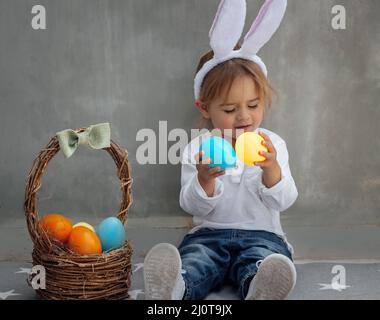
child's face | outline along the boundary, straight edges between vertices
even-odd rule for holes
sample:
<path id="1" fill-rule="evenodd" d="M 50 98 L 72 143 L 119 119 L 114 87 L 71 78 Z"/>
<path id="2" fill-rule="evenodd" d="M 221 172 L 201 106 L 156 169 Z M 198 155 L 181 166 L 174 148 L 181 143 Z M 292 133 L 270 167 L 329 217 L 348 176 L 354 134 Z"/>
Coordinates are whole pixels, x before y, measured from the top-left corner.
<path id="1" fill-rule="evenodd" d="M 224 101 L 223 97 L 215 99 L 210 105 L 208 109 L 200 108 L 200 110 L 205 118 L 211 120 L 214 128 L 219 129 L 223 132 L 224 129 L 232 129 L 232 138 L 236 139 L 238 135 L 244 132 L 253 131 L 259 127 L 263 119 L 264 113 L 264 105 L 259 99 L 254 81 L 248 76 L 243 76 L 234 80 L 230 90 L 227 95 Z"/>

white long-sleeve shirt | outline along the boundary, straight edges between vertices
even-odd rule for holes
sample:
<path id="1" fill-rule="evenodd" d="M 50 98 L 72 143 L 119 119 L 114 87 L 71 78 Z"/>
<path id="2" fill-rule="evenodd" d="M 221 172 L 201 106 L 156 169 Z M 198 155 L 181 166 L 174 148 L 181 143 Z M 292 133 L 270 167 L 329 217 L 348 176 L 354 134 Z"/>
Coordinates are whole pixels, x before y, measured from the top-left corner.
<path id="1" fill-rule="evenodd" d="M 201 140 L 211 136 L 210 132 L 205 133 L 192 140 L 185 148 L 182 155 L 180 203 L 182 209 L 193 216 L 193 222 L 195 226 L 190 232 L 190 234 L 201 228 L 230 229 L 257 230 L 263 230 L 275 233 L 284 239 L 293 253 L 293 249 L 287 241 L 280 222 L 280 212 L 285 211 L 297 200 L 298 192 L 288 164 L 289 157 L 285 141 L 278 135 L 266 129 L 258 128 L 255 132 L 261 131 L 267 134 L 271 140 L 277 152 L 277 160 L 281 168 L 281 180 L 274 186 L 268 189 L 262 182 L 262 170 L 259 166 L 249 167 L 238 159 L 236 168 L 227 170 L 225 175 L 216 178 L 213 197 L 208 197 L 198 180 L 196 165 L 194 157 L 199 151 Z"/>

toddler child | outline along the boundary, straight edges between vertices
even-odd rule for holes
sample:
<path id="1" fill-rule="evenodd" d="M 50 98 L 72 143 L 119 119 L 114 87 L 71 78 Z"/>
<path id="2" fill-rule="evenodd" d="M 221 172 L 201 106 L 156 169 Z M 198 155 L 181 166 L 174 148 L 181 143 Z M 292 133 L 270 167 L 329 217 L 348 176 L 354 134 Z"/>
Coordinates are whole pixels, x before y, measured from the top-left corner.
<path id="1" fill-rule="evenodd" d="M 285 299 L 293 289 L 296 281 L 296 271 L 292 261 L 293 251 L 285 236 L 280 223 L 280 212 L 285 211 L 295 202 L 298 192 L 290 170 L 288 153 L 285 141 L 275 133 L 260 127 L 267 109 L 271 107 L 273 91 L 268 81 L 266 67 L 256 53 L 267 42 L 278 27 L 285 11 L 287 1 L 281 0 L 266 1 L 242 45 L 237 45 L 244 23 L 246 5 L 244 0 L 226 0 L 221 3 L 210 33 L 212 51 L 204 55 L 199 62 L 194 85 L 196 104 L 204 121 L 212 128 L 218 130 L 207 131 L 191 141 L 184 150 L 182 155 L 180 207 L 193 216 L 194 227 L 184 238 L 178 248 L 170 244 L 162 243 L 152 247 L 143 262 L 146 299 L 203 299 L 212 291 L 228 283 L 236 285 L 240 299 Z M 219 133 L 234 146 L 239 135 L 244 132 L 255 132 L 261 135 L 268 152 L 260 152 L 266 160 L 249 167 L 237 159 L 237 167 L 221 172 L 220 167 L 210 168 L 211 159 L 204 159 L 199 151 L 202 140 Z"/>

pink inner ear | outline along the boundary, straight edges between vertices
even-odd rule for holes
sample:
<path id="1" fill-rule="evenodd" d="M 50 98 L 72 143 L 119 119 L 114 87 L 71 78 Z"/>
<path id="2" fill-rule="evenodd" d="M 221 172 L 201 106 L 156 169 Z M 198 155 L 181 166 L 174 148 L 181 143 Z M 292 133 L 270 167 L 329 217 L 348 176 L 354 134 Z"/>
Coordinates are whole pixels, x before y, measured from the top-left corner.
<path id="1" fill-rule="evenodd" d="M 259 26 L 266 15 L 268 11 L 270 6 L 274 0 L 267 0 L 266 2 L 260 10 L 258 15 L 255 21 L 247 35 L 246 34 L 245 39 L 248 39 L 251 35 L 255 33 L 258 27 Z"/>
<path id="2" fill-rule="evenodd" d="M 209 36 L 210 38 L 218 22 L 221 10 L 222 10 L 225 0 L 222 0 L 221 3 L 220 3 L 215 17 L 211 28 L 209 34 Z"/>

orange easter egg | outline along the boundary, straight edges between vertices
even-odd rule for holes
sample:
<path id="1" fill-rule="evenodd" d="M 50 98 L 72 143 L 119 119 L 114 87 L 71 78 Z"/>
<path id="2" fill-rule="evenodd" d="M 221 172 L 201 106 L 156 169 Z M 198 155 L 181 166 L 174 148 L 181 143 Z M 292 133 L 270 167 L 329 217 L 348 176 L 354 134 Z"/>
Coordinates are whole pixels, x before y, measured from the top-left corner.
<path id="1" fill-rule="evenodd" d="M 94 227 L 89 224 L 85 222 L 80 222 L 76 224 L 73 227 L 73 229 L 80 226 L 85 227 L 94 232 L 96 232 L 94 228 Z"/>
<path id="2" fill-rule="evenodd" d="M 236 153 L 239 159 L 243 162 L 249 166 L 254 166 L 256 162 L 261 162 L 266 160 L 266 158 L 258 153 L 261 151 L 269 152 L 266 146 L 262 145 L 263 137 L 258 134 L 254 132 L 245 132 L 239 136 L 237 140 L 235 145 Z"/>
<path id="3" fill-rule="evenodd" d="M 66 243 L 71 233 L 72 229 L 72 225 L 69 219 L 64 216 L 60 214 L 47 214 L 39 221 L 40 225 L 45 231 L 49 236 L 63 243 Z"/>
<path id="4" fill-rule="evenodd" d="M 98 254 L 102 252 L 101 242 L 96 234 L 92 231 L 86 227 L 81 226 L 77 226 L 77 227 L 73 229 L 68 240 L 67 244 L 70 250 L 74 251 L 73 252 L 85 255 L 90 254 Z"/>

